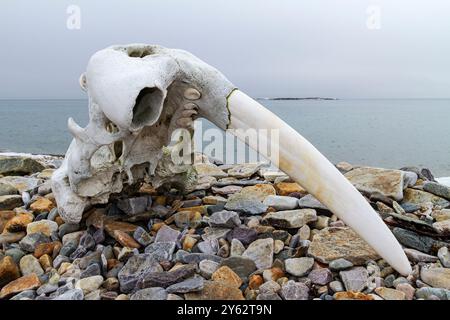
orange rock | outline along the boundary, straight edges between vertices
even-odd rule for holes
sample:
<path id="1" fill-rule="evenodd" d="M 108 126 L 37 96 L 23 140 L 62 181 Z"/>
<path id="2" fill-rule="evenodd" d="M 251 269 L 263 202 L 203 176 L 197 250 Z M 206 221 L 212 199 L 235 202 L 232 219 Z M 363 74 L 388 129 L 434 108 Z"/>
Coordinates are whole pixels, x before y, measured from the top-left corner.
<path id="1" fill-rule="evenodd" d="M 119 242 L 123 247 L 134 248 L 140 248 L 141 245 L 137 242 L 134 240 L 135 239 L 125 232 L 120 230 L 114 230 L 113 234 L 113 238 Z"/>
<path id="2" fill-rule="evenodd" d="M 137 228 L 137 226 L 133 224 L 125 222 L 108 220 L 104 220 L 104 226 L 105 230 L 110 236 L 114 237 L 114 231 L 118 230 L 128 234 L 132 235 Z"/>
<path id="3" fill-rule="evenodd" d="M 267 196 L 272 195 L 276 195 L 276 191 L 274 187 L 270 184 L 255 184 L 257 185 L 244 187 L 239 193 L 242 195 L 248 196 L 250 198 L 255 198 L 261 201 L 263 201 Z"/>
<path id="4" fill-rule="evenodd" d="M 4 227 L 4 230 L 10 232 L 18 232 L 26 230 L 26 226 L 34 220 L 34 215 L 30 213 L 22 213 L 24 214 L 19 214 L 13 217 L 8 221 Z"/>
<path id="5" fill-rule="evenodd" d="M 183 250 L 190 251 L 197 242 L 198 240 L 195 238 L 189 235 L 187 235 L 184 237 L 183 244 Z"/>
<path id="6" fill-rule="evenodd" d="M 20 272 L 18 267 L 14 261 L 11 256 L 5 256 L 0 262 L 0 287 L 1 287 L 14 280 L 20 277 Z"/>
<path id="7" fill-rule="evenodd" d="M 53 254 L 55 247 L 59 246 L 60 248 L 61 244 L 59 241 L 55 241 L 55 242 L 46 243 L 42 243 L 38 244 L 35 248 L 34 255 L 36 258 L 39 258 L 44 255 L 47 254 L 51 256 L 53 256 Z"/>
<path id="8" fill-rule="evenodd" d="M 44 197 L 40 197 L 34 202 L 30 205 L 30 208 L 33 212 L 38 213 L 46 212 L 50 212 L 55 206 L 54 202 L 53 202 L 49 199 Z"/>
<path id="9" fill-rule="evenodd" d="M 242 280 L 232 269 L 227 266 L 222 266 L 213 273 L 211 277 L 211 280 L 224 283 L 224 284 L 229 286 L 240 287 L 242 284 Z"/>
<path id="10" fill-rule="evenodd" d="M 187 300 L 244 300 L 243 292 L 235 286 L 229 286 L 221 282 L 211 281 L 205 281 L 203 290 L 198 292 L 186 293 L 184 298 Z"/>
<path id="11" fill-rule="evenodd" d="M 334 294 L 335 301 L 336 300 L 373 300 L 375 299 L 371 296 L 360 292 L 347 291 L 343 291 L 345 292 L 338 292 Z"/>
<path id="12" fill-rule="evenodd" d="M 107 259 L 107 270 L 110 270 L 120 263 L 119 260 L 115 259 Z"/>
<path id="13" fill-rule="evenodd" d="M 154 223 L 152 226 L 152 231 L 158 232 L 157 231 L 164 225 L 166 224 L 163 222 L 157 222 L 159 223 Z"/>
<path id="14" fill-rule="evenodd" d="M 181 211 L 187 211 L 198 212 L 202 215 L 206 215 L 207 213 L 207 207 L 205 206 L 192 206 L 194 207 L 180 208 L 178 209 L 179 213 Z"/>
<path id="15" fill-rule="evenodd" d="M 19 293 L 26 290 L 32 290 L 38 288 L 41 284 L 40 280 L 39 279 L 35 273 L 31 273 L 31 274 L 24 276 L 13 281 L 9 283 L 1 289 L 0 294 L 0 299 L 2 299 Z"/>
<path id="16" fill-rule="evenodd" d="M 52 268 L 52 258 L 47 254 L 43 254 L 39 259 L 39 261 L 42 267 L 45 271 Z"/>
<path id="17" fill-rule="evenodd" d="M 3 232 L 6 225 L 8 221 L 14 217 L 16 215 L 14 211 L 0 211 L 0 233 Z"/>
<path id="18" fill-rule="evenodd" d="M 285 276 L 285 274 L 282 269 L 277 267 L 274 267 L 270 269 L 271 275 L 271 280 L 276 281 L 281 278 Z"/>
<path id="19" fill-rule="evenodd" d="M 60 215 L 56 216 L 54 221 L 59 225 L 57 226 L 59 226 L 65 223 L 63 219 L 59 216 Z"/>
<path id="20" fill-rule="evenodd" d="M 253 290 L 256 290 L 260 288 L 258 287 L 264 283 L 263 277 L 260 275 L 252 275 L 249 280 L 249 288 Z"/>
<path id="21" fill-rule="evenodd" d="M 167 202 L 167 198 L 164 196 L 157 196 L 155 199 L 155 203 L 159 205 L 165 206 Z"/>
<path id="22" fill-rule="evenodd" d="M 139 192 L 140 193 L 151 195 L 155 195 L 157 194 L 157 190 L 152 186 L 149 184 L 145 183 L 140 187 Z"/>
<path id="23" fill-rule="evenodd" d="M 292 193 L 297 192 L 301 194 L 306 194 L 307 192 L 306 190 L 297 183 L 293 182 L 281 182 L 274 185 L 278 195 L 285 196 L 287 196 Z"/>

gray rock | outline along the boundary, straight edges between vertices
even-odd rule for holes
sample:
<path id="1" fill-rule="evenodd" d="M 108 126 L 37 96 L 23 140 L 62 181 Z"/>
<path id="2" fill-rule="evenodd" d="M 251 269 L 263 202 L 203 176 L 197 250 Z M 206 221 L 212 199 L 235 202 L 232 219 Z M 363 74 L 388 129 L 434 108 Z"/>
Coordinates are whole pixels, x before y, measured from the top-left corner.
<path id="1" fill-rule="evenodd" d="M 360 167 L 350 171 L 345 174 L 345 177 L 360 191 L 380 199 L 380 197 L 388 197 L 398 201 L 402 200 L 403 196 L 403 190 L 407 184 L 405 184 L 405 171 L 387 169 L 368 167 Z"/>
<path id="2" fill-rule="evenodd" d="M 298 204 L 300 208 L 308 208 L 320 210 L 322 210 L 324 211 L 329 209 L 324 205 L 317 199 L 312 195 L 310 194 L 307 195 L 298 200 Z"/>
<path id="3" fill-rule="evenodd" d="M 59 253 L 60 255 L 69 257 L 73 252 L 77 249 L 78 245 L 77 241 L 69 241 L 61 247 L 61 249 Z"/>
<path id="4" fill-rule="evenodd" d="M 291 280 L 288 280 L 282 287 L 280 293 L 281 297 L 285 300 L 308 300 L 309 294 L 309 289 L 305 284 Z"/>
<path id="5" fill-rule="evenodd" d="M 136 197 L 132 198 L 122 199 L 117 202 L 117 207 L 124 212 L 129 215 L 134 215 L 142 213 L 147 211 L 150 209 L 152 202 L 151 196 L 139 196 L 141 197 Z"/>
<path id="6" fill-rule="evenodd" d="M 415 262 L 436 262 L 438 259 L 438 257 L 426 254 L 417 250 L 408 248 L 404 248 L 404 251 L 409 260 Z"/>
<path id="7" fill-rule="evenodd" d="M 79 230 L 79 224 L 65 223 L 61 225 L 60 224 L 58 232 L 58 236 L 62 239 L 64 235 L 71 233 L 72 233 Z M 51 220 L 50 218 L 49 220 Z"/>
<path id="8" fill-rule="evenodd" d="M 280 291 L 281 289 L 281 285 L 276 282 L 272 280 L 269 280 L 260 285 L 258 289 L 260 293 L 264 293 L 273 292 L 275 293 Z"/>
<path id="9" fill-rule="evenodd" d="M 161 287 L 166 288 L 172 285 L 180 282 L 191 277 L 195 274 L 196 270 L 196 264 L 186 264 L 172 271 L 168 272 L 163 271 L 161 272 L 146 272 L 136 285 L 137 288 L 140 289 L 151 287 Z"/>
<path id="10" fill-rule="evenodd" d="M 152 243 L 153 239 L 153 238 L 145 229 L 141 227 L 137 227 L 133 235 L 134 239 L 139 243 L 144 246 L 147 246 Z"/>
<path id="11" fill-rule="evenodd" d="M 367 270 L 363 267 L 356 267 L 347 271 L 340 271 L 339 275 L 340 275 L 342 281 L 347 291 L 354 291 L 359 292 L 366 288 L 368 284 L 368 274 Z"/>
<path id="12" fill-rule="evenodd" d="M 238 213 L 233 211 L 221 210 L 223 211 L 216 212 L 211 215 L 208 221 L 209 225 L 212 227 L 235 228 L 234 227 L 242 225 Z"/>
<path id="13" fill-rule="evenodd" d="M 139 254 L 131 257 L 123 267 L 118 274 L 118 277 L 120 284 L 121 291 L 127 293 L 134 289 L 139 280 L 143 278 L 146 273 L 159 272 L 163 270 L 159 263 L 153 258 L 151 254 Z"/>
<path id="14" fill-rule="evenodd" d="M 428 254 L 436 252 L 441 247 L 446 245 L 446 242 L 439 241 L 427 236 L 421 235 L 415 232 L 408 230 L 396 227 L 392 231 L 394 235 L 400 243 L 407 247 L 416 249 L 417 250 Z"/>
<path id="15" fill-rule="evenodd" d="M 259 293 L 256 298 L 256 300 L 281 300 L 280 296 L 276 293 L 274 292 L 266 292 L 262 293 Z"/>
<path id="16" fill-rule="evenodd" d="M 330 289 L 334 292 L 339 292 L 344 291 L 344 287 L 342 283 L 343 282 L 337 281 L 333 281 L 329 283 L 329 285 Z"/>
<path id="17" fill-rule="evenodd" d="M 39 184 L 41 184 L 42 180 L 30 177 L 14 176 L 5 176 L 7 177 L 0 178 L 0 183 L 4 184 L 8 184 L 12 186 L 17 189 L 19 193 L 20 193 L 33 190 L 38 187 Z"/>
<path id="18" fill-rule="evenodd" d="M 31 299 L 31 300 L 35 298 L 36 296 L 36 294 L 35 290 L 26 290 L 17 294 L 10 298 L 10 300 L 26 300 Z"/>
<path id="19" fill-rule="evenodd" d="M 245 163 L 243 164 L 239 164 L 235 166 L 227 171 L 228 175 L 228 176 L 238 178 L 248 178 L 252 176 L 254 174 L 261 168 L 263 164 L 261 163 Z"/>
<path id="20" fill-rule="evenodd" d="M 184 263 L 192 263 L 197 264 L 201 262 L 203 260 L 211 260 L 216 262 L 219 263 L 221 262 L 223 258 L 215 255 L 202 253 L 190 253 L 186 251 L 182 250 L 178 250 L 176 254 L 175 260 Z"/>
<path id="21" fill-rule="evenodd" d="M 37 258 L 36 259 L 33 255 L 29 254 L 22 257 L 19 264 L 22 275 L 28 275 L 34 273 L 39 276 L 45 273 L 41 266 Z"/>
<path id="22" fill-rule="evenodd" d="M 180 234 L 180 231 L 178 231 L 168 226 L 164 225 L 158 230 L 158 231 L 155 238 L 155 242 L 176 242 Z"/>
<path id="23" fill-rule="evenodd" d="M 168 293 L 167 292 L 164 288 L 158 287 L 154 287 L 152 288 L 147 288 L 136 291 L 135 293 L 131 295 L 130 300 L 167 300 Z"/>
<path id="24" fill-rule="evenodd" d="M 195 277 L 190 278 L 178 283 L 174 284 L 170 286 L 166 289 L 168 293 L 183 293 L 199 291 L 203 289 L 204 285 L 204 280 L 203 278 L 198 276 L 193 276 Z"/>
<path id="25" fill-rule="evenodd" d="M 242 227 L 237 227 L 233 229 L 226 236 L 228 241 L 231 243 L 232 239 L 236 239 L 240 241 L 243 245 L 247 245 L 253 242 L 257 239 L 258 234 L 257 233 L 254 229 L 250 228 Z"/>
<path id="26" fill-rule="evenodd" d="M 19 156 L 0 156 L 0 174 L 5 176 L 10 175 L 27 175 L 44 170 L 45 168 L 41 163 L 36 160 L 29 157 Z"/>
<path id="27" fill-rule="evenodd" d="M 298 199 L 294 197 L 287 196 L 269 195 L 264 199 L 263 204 L 270 207 L 274 208 L 276 210 L 292 210 L 298 207 Z"/>
<path id="28" fill-rule="evenodd" d="M 198 243 L 197 246 L 197 247 L 202 253 L 214 255 L 217 254 L 217 253 L 219 249 L 219 243 L 217 239 L 210 239 Z"/>
<path id="29" fill-rule="evenodd" d="M 313 270 L 308 274 L 308 278 L 310 279 L 313 284 L 320 285 L 325 285 L 332 281 L 334 279 L 330 270 L 326 268 L 321 268 L 323 269 L 317 269 Z"/>
<path id="30" fill-rule="evenodd" d="M 443 247 L 439 249 L 438 254 L 439 259 L 442 265 L 447 268 L 450 268 L 450 255 L 449 251 L 447 247 Z"/>
<path id="31" fill-rule="evenodd" d="M 295 276 L 300 277 L 307 275 L 311 270 L 314 264 L 314 259 L 312 258 L 306 257 L 302 257 L 300 258 L 294 258 L 286 259 L 285 261 L 285 265 L 286 271 L 290 274 Z"/>
<path id="32" fill-rule="evenodd" d="M 268 207 L 258 200 L 259 199 L 250 198 L 245 194 L 237 193 L 229 197 L 225 207 L 226 210 L 235 211 L 251 215 L 256 215 L 264 213 L 267 211 Z"/>
<path id="33" fill-rule="evenodd" d="M 242 255 L 242 257 L 250 259 L 254 261 L 257 268 L 260 269 L 266 269 L 271 267 L 273 262 L 274 246 L 274 240 L 271 238 L 264 239 L 260 239 L 256 240 L 249 245 Z"/>
<path id="34" fill-rule="evenodd" d="M 53 298 L 53 300 L 83 300 L 84 298 L 83 290 L 79 289 L 71 289 Z"/>
<path id="35" fill-rule="evenodd" d="M 80 277 L 81 279 L 99 275 L 103 274 L 100 266 L 98 263 L 94 263 L 90 265 L 86 268 L 86 269 L 82 271 Z"/>
<path id="36" fill-rule="evenodd" d="M 0 210 L 11 210 L 17 207 L 20 207 L 23 203 L 23 201 L 21 195 L 3 195 L 1 196 L 0 197 Z"/>
<path id="37" fill-rule="evenodd" d="M 20 260 L 25 254 L 26 253 L 17 248 L 12 248 L 5 251 L 5 253 L 6 256 L 11 256 L 15 263 L 18 264 Z"/>
<path id="38" fill-rule="evenodd" d="M 57 284 L 53 284 L 47 283 L 43 285 L 36 290 L 36 294 L 39 295 L 48 294 L 54 292 L 58 289 L 58 285 Z"/>
<path id="39" fill-rule="evenodd" d="M 441 300 L 450 300 L 450 290 L 438 288 L 423 287 L 416 290 L 415 295 L 417 298 L 422 299 L 430 299 L 431 296 L 435 296 L 439 298 Z"/>
<path id="40" fill-rule="evenodd" d="M 252 259 L 244 257 L 235 256 L 224 259 L 221 263 L 219 267 L 226 266 L 233 270 L 241 279 L 245 280 L 252 273 L 257 269 L 255 262 Z"/>
<path id="41" fill-rule="evenodd" d="M 316 210 L 312 209 L 300 209 L 296 210 L 291 210 L 272 212 L 269 213 L 261 220 L 269 225 L 280 228 L 299 228 L 309 223 L 317 220 Z"/>
<path id="42" fill-rule="evenodd" d="M 44 243 L 48 243 L 50 242 L 50 238 L 45 235 L 41 233 L 33 233 L 24 237 L 19 243 L 21 249 L 27 252 L 34 252 L 35 249 L 38 244 Z"/>
<path id="43" fill-rule="evenodd" d="M 353 263 L 345 259 L 341 258 L 334 260 L 329 263 L 329 267 L 331 270 L 338 271 L 344 270 L 353 267 Z"/>
<path id="44" fill-rule="evenodd" d="M 199 267 L 200 273 L 204 278 L 209 279 L 210 279 L 212 275 L 219 267 L 219 263 L 216 262 L 211 260 L 202 260 L 201 262 L 200 260 Z"/>
<path id="45" fill-rule="evenodd" d="M 0 196 L 9 195 L 16 195 L 18 194 L 18 190 L 13 186 L 5 183 L 0 183 Z"/>
<path id="46" fill-rule="evenodd" d="M 446 268 L 432 267 L 422 267 L 420 274 L 421 280 L 427 284 L 435 288 L 442 288 L 450 290 L 450 269 Z"/>
<path id="47" fill-rule="evenodd" d="M 230 256 L 242 256 L 242 255 L 245 250 L 245 248 L 243 244 L 237 239 L 232 239 L 230 249 Z"/>
<path id="48" fill-rule="evenodd" d="M 145 253 L 147 254 L 151 254 L 152 257 L 159 262 L 162 261 L 171 261 L 172 259 L 176 244 L 175 242 L 156 242 L 151 244 L 145 248 Z"/>
<path id="49" fill-rule="evenodd" d="M 70 260 L 67 256 L 59 255 L 53 260 L 53 267 L 57 269 L 60 267 L 63 262 L 70 262 Z"/>
<path id="50" fill-rule="evenodd" d="M 428 181 L 423 184 L 423 190 L 424 190 L 433 194 L 447 199 L 450 200 L 450 188 L 441 184 L 434 182 L 433 182 Z"/>

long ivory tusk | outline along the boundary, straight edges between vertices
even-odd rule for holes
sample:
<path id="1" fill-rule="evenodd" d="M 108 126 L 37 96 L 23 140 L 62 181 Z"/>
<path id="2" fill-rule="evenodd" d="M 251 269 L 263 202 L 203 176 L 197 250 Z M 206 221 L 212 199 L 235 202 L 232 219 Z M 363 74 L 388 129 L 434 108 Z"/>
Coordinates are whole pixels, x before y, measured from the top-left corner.
<path id="1" fill-rule="evenodd" d="M 268 154 L 267 150 L 258 150 L 257 142 L 252 140 L 248 141 L 249 146 L 257 150 L 271 161 L 325 205 L 357 233 L 383 258 L 396 270 L 403 275 L 411 274 L 412 270 L 408 260 L 399 243 L 378 215 L 364 198 L 348 180 L 311 144 L 297 132 L 282 120 L 260 104 L 239 90 L 234 90 L 228 98 L 228 104 L 230 115 L 229 129 L 244 129 L 231 131 L 240 139 L 245 141 L 245 129 L 279 129 L 279 159 L 274 155 Z"/>

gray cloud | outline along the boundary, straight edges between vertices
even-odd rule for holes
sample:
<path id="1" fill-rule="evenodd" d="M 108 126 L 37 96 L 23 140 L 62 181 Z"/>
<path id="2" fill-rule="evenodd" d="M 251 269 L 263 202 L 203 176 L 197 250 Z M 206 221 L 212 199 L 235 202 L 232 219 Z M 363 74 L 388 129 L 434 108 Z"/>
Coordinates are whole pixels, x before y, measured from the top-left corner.
<path id="1" fill-rule="evenodd" d="M 75 1 L 33 0 L 2 0 L 0 7 L 0 98 L 83 98 L 84 94 L 78 88 L 78 77 L 84 69 L 91 54 L 104 47 L 119 43 L 145 42 L 186 49 L 218 68 L 236 85 L 254 96 L 332 96 L 344 98 L 449 98 L 450 77 L 450 44 L 448 37 L 450 30 L 450 2 L 435 0 L 426 1 L 416 0 L 350 0 L 346 1 L 324 0 L 305 1 L 297 0 L 231 0 L 223 1 L 201 0 L 159 0 L 145 1 L 83 0 Z M 67 8 L 71 3 L 81 7 L 81 30 L 66 29 Z M 369 30 L 366 25 L 367 15 L 366 10 L 369 5 L 378 5 L 381 10 L 381 30 Z"/>

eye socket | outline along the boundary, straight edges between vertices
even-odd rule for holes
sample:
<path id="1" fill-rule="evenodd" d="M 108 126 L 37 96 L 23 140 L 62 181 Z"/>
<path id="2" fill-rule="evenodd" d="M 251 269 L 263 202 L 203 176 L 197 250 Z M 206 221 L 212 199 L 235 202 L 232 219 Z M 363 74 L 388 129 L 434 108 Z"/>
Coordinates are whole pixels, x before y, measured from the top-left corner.
<path id="1" fill-rule="evenodd" d="M 158 119 L 160 115 L 163 105 L 164 99 L 164 93 L 159 89 L 155 87 L 148 87 L 141 90 L 137 98 L 133 109 L 132 128 L 136 129 L 145 126 L 149 126 L 154 124 Z"/>
<path id="2" fill-rule="evenodd" d="M 128 47 L 127 53 L 129 57 L 142 58 L 153 54 L 154 53 L 150 47 L 130 47 L 129 49 Z"/>

